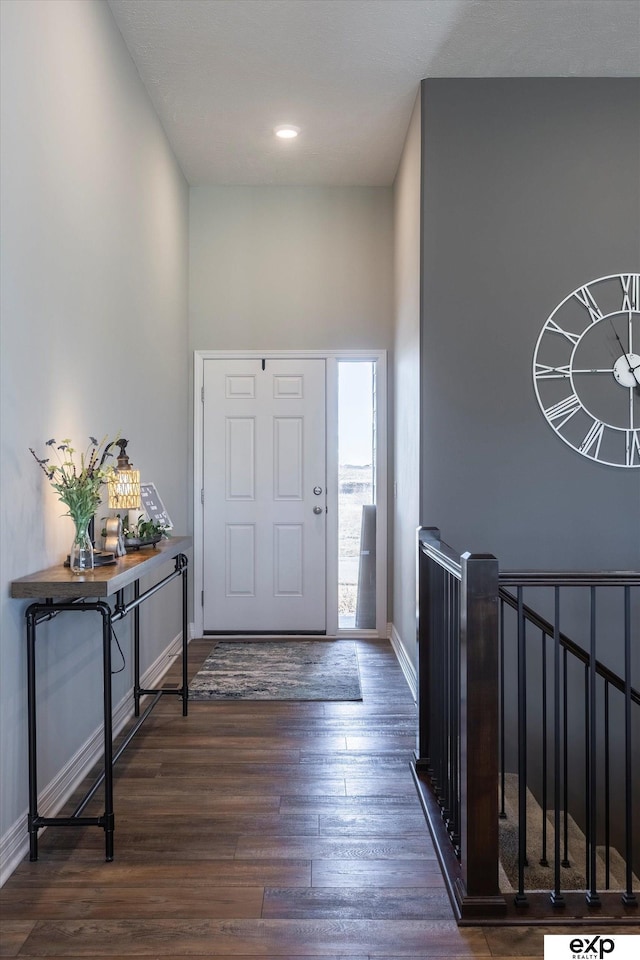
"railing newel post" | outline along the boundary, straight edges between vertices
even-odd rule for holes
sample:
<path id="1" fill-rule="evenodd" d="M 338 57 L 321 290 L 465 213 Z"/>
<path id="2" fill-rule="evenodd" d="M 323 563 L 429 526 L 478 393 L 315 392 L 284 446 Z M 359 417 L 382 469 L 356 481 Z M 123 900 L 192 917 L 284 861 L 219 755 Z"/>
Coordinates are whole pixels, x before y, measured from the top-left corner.
<path id="1" fill-rule="evenodd" d="M 526 631 L 524 612 L 523 587 L 517 587 L 518 614 L 517 619 L 517 682 L 518 696 L 517 700 L 518 784 L 518 889 L 514 899 L 518 906 L 528 906 L 528 901 L 525 891 L 525 880 L 524 869 L 528 866 L 527 851 L 527 711 Z"/>
<path id="2" fill-rule="evenodd" d="M 631 595 L 629 586 L 625 586 L 624 592 L 624 733 L 625 803 L 625 890 L 622 897 L 622 901 L 625 906 L 637 906 L 638 900 L 633 890 L 633 790 L 632 773 L 633 769 L 632 752 L 631 678 Z"/>
<path id="3" fill-rule="evenodd" d="M 542 631 L 542 664 L 541 668 L 542 682 L 542 725 L 543 731 L 542 744 L 542 850 L 539 862 L 541 866 L 548 866 L 547 849 L 547 831 L 548 773 L 547 740 L 548 736 L 547 723 L 547 692 L 546 633 Z"/>
<path id="4" fill-rule="evenodd" d="M 498 879 L 499 847 L 498 819 L 499 747 L 499 613 L 498 596 L 499 582 L 498 561 L 493 555 L 464 553 L 461 558 L 460 687 L 461 794 L 461 839 L 463 876 L 467 897 L 501 897 Z"/>

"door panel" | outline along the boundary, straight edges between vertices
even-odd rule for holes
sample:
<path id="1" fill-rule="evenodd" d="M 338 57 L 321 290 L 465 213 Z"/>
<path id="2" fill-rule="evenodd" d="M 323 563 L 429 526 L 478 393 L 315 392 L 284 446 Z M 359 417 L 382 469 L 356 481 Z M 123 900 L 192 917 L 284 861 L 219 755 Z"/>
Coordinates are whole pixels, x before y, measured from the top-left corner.
<path id="1" fill-rule="evenodd" d="M 255 500 L 255 418 L 235 418 L 229 417 L 226 421 L 226 441 L 225 445 L 226 479 L 225 500 Z"/>
<path id="2" fill-rule="evenodd" d="M 303 500 L 303 418 L 274 418 L 273 423 L 274 457 L 274 482 L 273 495 L 275 500 Z"/>
<path id="3" fill-rule="evenodd" d="M 255 524 L 237 524 L 227 524 L 225 529 L 226 597 L 255 597 Z"/>
<path id="4" fill-rule="evenodd" d="M 303 597 L 303 529 L 301 524 L 274 524 L 274 596 L 291 596 Z"/>
<path id="5" fill-rule="evenodd" d="M 204 511 L 204 630 L 212 632 L 324 632 L 326 628 L 326 484 L 325 363 L 324 359 L 268 360 L 250 359 L 242 360 L 208 359 L 204 361 Z M 314 486 L 323 489 L 320 496 L 313 494 Z"/>

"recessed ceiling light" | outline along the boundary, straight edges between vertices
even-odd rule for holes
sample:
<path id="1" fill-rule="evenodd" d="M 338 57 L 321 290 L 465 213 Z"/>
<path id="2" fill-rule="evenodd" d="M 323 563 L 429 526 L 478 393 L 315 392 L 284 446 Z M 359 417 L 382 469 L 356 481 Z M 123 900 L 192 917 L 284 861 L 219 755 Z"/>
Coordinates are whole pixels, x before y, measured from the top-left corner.
<path id="1" fill-rule="evenodd" d="M 282 139 L 293 139 L 297 137 L 300 132 L 300 128 L 290 125 L 282 125 L 275 128 L 275 135 Z"/>

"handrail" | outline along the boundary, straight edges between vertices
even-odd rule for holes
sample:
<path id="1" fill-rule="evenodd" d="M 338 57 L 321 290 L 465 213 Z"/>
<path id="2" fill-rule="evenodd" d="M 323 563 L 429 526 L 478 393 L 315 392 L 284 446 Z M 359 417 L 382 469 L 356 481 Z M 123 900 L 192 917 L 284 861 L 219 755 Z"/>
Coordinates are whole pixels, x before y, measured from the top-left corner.
<path id="1" fill-rule="evenodd" d="M 523 571 L 504 571 L 500 573 L 500 584 L 506 586 L 548 586 L 633 586 L 640 585 L 640 571 L 601 571 L 597 572 L 581 571 L 545 571 L 525 570 Z"/>
<path id="2" fill-rule="evenodd" d="M 640 571 L 632 570 L 606 571 L 569 571 L 508 570 L 500 571 L 499 578 L 501 586 L 520 586 L 524 587 L 543 586 L 633 586 L 640 585 Z M 420 528 L 418 535 L 419 544 L 423 552 L 439 563 L 450 573 L 459 578 L 461 577 L 460 555 L 439 538 L 438 528 Z"/>
<path id="3" fill-rule="evenodd" d="M 425 528 L 419 532 L 418 537 L 421 549 L 425 554 L 438 562 L 447 572 L 460 579 L 462 575 L 462 567 L 460 561 L 460 555 L 455 553 L 449 545 L 440 541 L 436 535 L 436 528 Z"/>
<path id="4" fill-rule="evenodd" d="M 640 571 L 563 571 L 509 570 L 499 572 L 500 595 L 512 608 L 517 610 L 517 599 L 504 588 L 508 586 L 524 587 L 541 586 L 629 586 L 640 585 Z M 462 568 L 456 553 L 448 544 L 440 540 L 438 528 L 421 528 L 418 536 L 420 547 L 425 554 L 438 562 L 447 572 L 460 579 Z M 590 655 L 561 631 L 559 637 L 561 646 L 587 666 L 590 661 Z M 596 673 L 621 692 L 627 688 L 622 678 L 596 659 Z M 554 636 L 554 627 L 531 608 L 524 604 L 523 609 L 526 619 L 548 635 Z M 631 700 L 640 705 L 640 692 L 631 687 Z"/>
<path id="5" fill-rule="evenodd" d="M 523 604 L 522 608 L 526 620 L 531 623 L 550 637 L 554 637 L 554 627 L 527 605 Z M 590 654 L 560 631 L 559 636 L 560 644 L 585 665 L 590 665 Z M 625 693 L 626 685 L 621 678 L 598 660 L 596 660 L 596 673 L 621 692 Z M 518 600 L 500 585 L 499 592 L 500 597 L 505 600 L 512 609 L 518 610 Z M 631 700 L 640 705 L 640 692 L 631 686 Z M 637 580 L 640 582 L 640 573 Z"/>

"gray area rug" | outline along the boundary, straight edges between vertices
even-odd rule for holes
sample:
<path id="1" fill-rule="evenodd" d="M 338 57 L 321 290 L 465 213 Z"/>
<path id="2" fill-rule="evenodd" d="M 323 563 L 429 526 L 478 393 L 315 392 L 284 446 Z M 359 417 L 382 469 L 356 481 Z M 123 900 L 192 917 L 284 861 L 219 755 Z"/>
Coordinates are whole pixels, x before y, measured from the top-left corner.
<path id="1" fill-rule="evenodd" d="M 354 642 L 341 640 L 303 641 L 278 640 L 274 641 L 241 641 L 217 643 L 190 684 L 188 697 L 192 700 L 292 700 L 343 701 L 362 700 L 356 651 Z"/>

